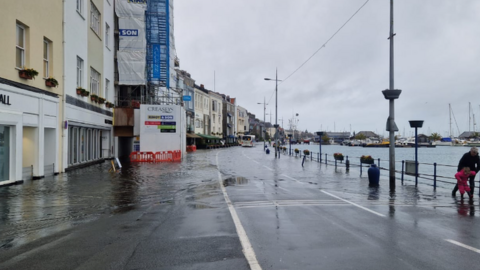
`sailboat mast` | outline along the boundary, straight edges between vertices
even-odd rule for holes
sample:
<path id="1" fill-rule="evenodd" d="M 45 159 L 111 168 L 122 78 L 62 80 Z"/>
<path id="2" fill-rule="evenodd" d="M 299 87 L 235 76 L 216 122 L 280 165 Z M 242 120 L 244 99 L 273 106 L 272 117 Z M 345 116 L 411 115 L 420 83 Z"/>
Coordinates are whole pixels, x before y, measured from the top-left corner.
<path id="1" fill-rule="evenodd" d="M 451 119 L 452 121 L 451 116 L 451 104 L 449 104 L 449 126 L 450 138 L 452 138 L 452 123 Z"/>
<path id="2" fill-rule="evenodd" d="M 471 131 L 470 125 L 471 121 L 471 104 L 469 101 L 469 121 L 468 125 L 469 129 L 468 131 Z"/>

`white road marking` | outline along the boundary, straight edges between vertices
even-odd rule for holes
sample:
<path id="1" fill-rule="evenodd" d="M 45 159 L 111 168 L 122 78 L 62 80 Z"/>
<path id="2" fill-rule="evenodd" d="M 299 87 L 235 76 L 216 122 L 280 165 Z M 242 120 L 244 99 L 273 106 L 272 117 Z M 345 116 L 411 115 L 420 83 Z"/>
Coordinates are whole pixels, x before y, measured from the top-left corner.
<path id="1" fill-rule="evenodd" d="M 337 196 L 322 190 L 320 191 L 328 195 L 338 199 L 344 201 L 357 207 L 372 213 L 379 216 L 384 217 L 386 216 L 384 215 L 379 213 L 362 206 L 355 203 L 349 201 Z"/>
<path id="2" fill-rule="evenodd" d="M 237 233 L 241 242 L 243 248 L 243 252 L 250 266 L 250 270 L 260 270 L 262 269 L 256 258 L 255 253 L 247 235 L 243 227 L 235 209 L 231 201 L 230 200 L 225 188 L 223 184 L 219 166 L 218 157 L 220 151 L 216 153 L 216 160 L 218 172 L 218 177 L 220 185 L 222 191 L 229 210 L 235 225 Z"/>
<path id="3" fill-rule="evenodd" d="M 274 170 L 264 165 L 262 166 L 264 167 L 271 171 L 275 171 Z"/>
<path id="4" fill-rule="evenodd" d="M 459 246 L 464 248 L 468 249 L 477 253 L 480 253 L 480 249 L 477 249 L 467 245 L 461 243 L 450 239 L 443 239 L 446 241 Z"/>
<path id="5" fill-rule="evenodd" d="M 298 183 L 302 183 L 303 185 L 303 183 L 296 179 L 289 176 L 285 174 L 282 174 L 282 176 L 286 176 L 285 177 L 295 181 Z"/>

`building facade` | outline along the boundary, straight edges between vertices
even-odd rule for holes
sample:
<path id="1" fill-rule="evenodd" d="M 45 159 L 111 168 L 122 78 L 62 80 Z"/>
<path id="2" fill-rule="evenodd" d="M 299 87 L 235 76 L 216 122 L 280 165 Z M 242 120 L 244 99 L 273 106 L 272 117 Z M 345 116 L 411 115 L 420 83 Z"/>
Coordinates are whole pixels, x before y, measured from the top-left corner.
<path id="1" fill-rule="evenodd" d="M 209 91 L 209 96 L 211 101 L 210 104 L 210 132 L 206 135 L 212 135 L 221 138 L 223 138 L 224 134 L 223 127 L 223 117 L 224 119 L 223 110 L 223 100 L 222 96 L 212 91 Z"/>
<path id="2" fill-rule="evenodd" d="M 114 11 L 113 0 L 78 0 L 74 1 L 64 1 L 65 22 L 64 41 L 65 58 L 64 62 L 65 78 L 64 111 L 65 109 L 63 133 L 63 158 L 64 170 L 100 161 L 114 156 L 113 135 L 113 109 L 106 105 L 114 102 L 114 52 L 115 48 L 114 39 Z M 88 94 L 82 94 L 81 89 L 88 92 Z"/>
<path id="3" fill-rule="evenodd" d="M 224 137 L 225 137 L 227 143 L 232 143 L 236 142 L 235 122 L 235 111 L 236 103 L 235 105 L 236 100 L 235 98 L 231 98 L 227 95 L 224 99 L 223 106 L 224 117 L 223 122 Z"/>
<path id="4" fill-rule="evenodd" d="M 210 116 L 210 99 L 207 91 L 205 90 L 203 85 L 197 86 L 199 85 L 194 85 L 194 90 L 195 112 L 195 134 L 209 134 L 210 128 L 209 130 Z"/>
<path id="5" fill-rule="evenodd" d="M 248 119 L 247 110 L 244 108 L 238 105 L 237 106 L 236 116 L 237 128 L 237 135 L 239 138 L 243 135 L 248 132 L 248 128 L 247 130 L 248 124 Z"/>
<path id="6" fill-rule="evenodd" d="M 57 142 L 61 136 L 60 129 L 62 111 L 61 104 L 64 87 L 62 80 L 63 75 L 62 30 L 62 1 L 58 0 L 32 1 L 24 0 L 4 2 L 0 11 L 0 23 L 2 27 L 2 37 L 0 41 L 0 103 L 0 185 L 14 183 L 33 178 L 41 178 L 47 175 L 57 173 L 61 170 L 61 161 L 60 157 L 61 147 Z M 58 83 L 57 87 L 46 85 L 53 77 Z M 35 79 L 35 72 L 31 73 L 32 69 L 38 73 Z"/>

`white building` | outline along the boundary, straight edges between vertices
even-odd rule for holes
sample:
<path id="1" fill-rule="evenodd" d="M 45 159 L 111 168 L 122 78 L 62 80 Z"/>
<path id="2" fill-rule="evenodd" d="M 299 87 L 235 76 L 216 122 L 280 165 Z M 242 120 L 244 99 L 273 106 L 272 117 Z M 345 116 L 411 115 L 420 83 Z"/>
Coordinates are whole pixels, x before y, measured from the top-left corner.
<path id="1" fill-rule="evenodd" d="M 237 111 L 236 109 L 237 116 L 236 114 L 237 132 L 237 136 L 239 136 L 244 135 L 247 130 L 248 123 L 248 119 L 247 110 L 244 108 L 238 105 L 237 106 Z"/>
<path id="2" fill-rule="evenodd" d="M 211 101 L 210 112 L 209 111 L 210 117 L 210 133 L 208 133 L 208 135 L 212 135 L 217 137 L 222 138 L 224 134 L 223 133 L 223 100 L 222 96 L 211 91 L 209 91 L 209 96 Z"/>
<path id="3" fill-rule="evenodd" d="M 64 65 L 65 77 L 64 110 L 63 155 L 63 170 L 113 157 L 113 136 L 112 132 L 113 116 L 112 109 L 106 106 L 107 102 L 113 104 L 114 98 L 114 0 L 77 0 L 75 1 L 64 1 Z M 89 96 L 83 96 L 75 89 L 82 88 L 89 92 Z M 93 101 L 94 95 L 105 100 Z"/>

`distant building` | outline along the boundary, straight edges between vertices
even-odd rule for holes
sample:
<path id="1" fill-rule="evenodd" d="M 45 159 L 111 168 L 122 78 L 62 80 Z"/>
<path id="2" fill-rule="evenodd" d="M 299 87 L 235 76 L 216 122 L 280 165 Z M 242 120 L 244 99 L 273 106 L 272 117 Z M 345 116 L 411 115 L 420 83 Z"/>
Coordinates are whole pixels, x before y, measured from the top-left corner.
<path id="1" fill-rule="evenodd" d="M 325 135 L 329 137 L 332 140 L 337 143 L 340 143 L 350 138 L 350 132 L 326 132 Z M 318 136 L 317 137 L 318 139 Z"/>

